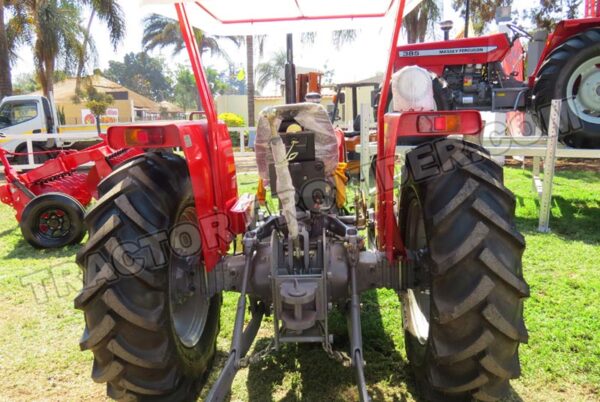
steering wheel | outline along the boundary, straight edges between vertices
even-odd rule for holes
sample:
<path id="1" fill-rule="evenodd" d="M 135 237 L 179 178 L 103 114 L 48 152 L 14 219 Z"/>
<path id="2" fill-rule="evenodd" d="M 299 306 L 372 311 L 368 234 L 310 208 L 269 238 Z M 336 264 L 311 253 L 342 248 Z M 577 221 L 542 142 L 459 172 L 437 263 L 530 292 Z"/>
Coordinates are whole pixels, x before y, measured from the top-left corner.
<path id="1" fill-rule="evenodd" d="M 522 28 L 514 24 L 508 22 L 507 27 L 515 34 L 515 38 L 512 40 L 514 41 L 519 37 L 524 37 L 532 40 L 532 36 L 526 31 Z"/>

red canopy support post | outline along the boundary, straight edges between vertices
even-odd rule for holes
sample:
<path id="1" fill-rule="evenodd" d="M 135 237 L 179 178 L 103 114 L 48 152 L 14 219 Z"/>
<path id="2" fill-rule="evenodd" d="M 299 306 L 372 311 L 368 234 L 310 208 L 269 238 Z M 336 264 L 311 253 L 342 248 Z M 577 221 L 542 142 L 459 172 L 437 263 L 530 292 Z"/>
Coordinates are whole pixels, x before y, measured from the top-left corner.
<path id="1" fill-rule="evenodd" d="M 395 21 L 395 25 L 390 48 L 387 68 L 383 83 L 378 109 L 377 162 L 377 230 L 380 241 L 379 244 L 383 247 L 389 261 L 393 261 L 400 251 L 396 249 L 396 243 L 394 239 L 398 236 L 398 226 L 393 215 L 393 189 L 387 187 L 393 184 L 393 172 L 387 171 L 385 160 L 385 124 L 384 119 L 387 105 L 387 101 L 390 91 L 390 84 L 396 58 L 397 49 L 403 18 L 405 6 L 405 0 L 400 0 Z"/>
<path id="2" fill-rule="evenodd" d="M 600 1 L 598 0 L 586 0 L 585 3 L 585 17 L 591 17 L 591 18 L 600 16 Z"/>
<path id="3" fill-rule="evenodd" d="M 216 130 L 217 124 L 217 115 L 210 88 L 206 75 L 202 66 L 200 51 L 194 34 L 194 30 L 189 20 L 185 6 L 182 2 L 175 4 L 182 34 L 187 49 L 194 74 L 201 102 L 208 122 L 209 136 Z"/>

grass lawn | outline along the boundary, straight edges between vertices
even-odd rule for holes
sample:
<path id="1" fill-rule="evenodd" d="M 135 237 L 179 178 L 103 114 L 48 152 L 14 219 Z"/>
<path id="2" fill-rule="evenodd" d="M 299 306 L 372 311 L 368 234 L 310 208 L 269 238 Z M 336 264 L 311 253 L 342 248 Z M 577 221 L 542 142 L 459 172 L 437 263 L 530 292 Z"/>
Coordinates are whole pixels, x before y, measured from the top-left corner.
<path id="1" fill-rule="evenodd" d="M 557 173 L 551 234 L 545 235 L 536 232 L 539 203 L 531 190 L 531 173 L 514 168 L 506 168 L 506 183 L 517 194 L 517 221 L 528 242 L 523 264 L 525 276 L 531 287 L 531 297 L 526 304 L 525 315 L 530 337 L 529 344 L 521 347 L 522 377 L 513 382 L 514 391 L 509 401 L 600 401 L 600 173 L 563 171 Z M 92 354 L 79 352 L 78 341 L 83 329 L 83 314 L 73 309 L 73 299 L 82 284 L 79 270 L 73 261 L 78 247 L 55 251 L 36 251 L 23 241 L 11 209 L 0 204 L 0 378 L 1 400 L 51 400 L 72 401 L 105 399 L 105 387 L 92 382 L 90 377 Z M 308 345 L 288 345 L 279 352 L 240 372 L 233 385 L 232 401 L 347 401 L 356 399 L 353 370 L 328 359 L 320 347 Z M 393 292 L 383 290 L 366 294 L 363 298 L 363 336 L 367 366 L 366 375 L 371 394 L 375 400 L 398 401 L 418 400 L 414 390 L 414 381 L 405 356 L 398 298 Z M 236 294 L 225 294 L 216 365 L 224 364 L 233 324 Z M 342 317 L 332 317 L 336 348 L 345 349 L 349 343 Z M 258 348 L 267 344 L 271 328 L 270 321 L 265 321 L 257 341 Z M 240 175 L 240 181 L 246 190 L 257 184 L 255 175 Z M 218 370 L 214 370 L 210 380 L 215 380 Z"/>

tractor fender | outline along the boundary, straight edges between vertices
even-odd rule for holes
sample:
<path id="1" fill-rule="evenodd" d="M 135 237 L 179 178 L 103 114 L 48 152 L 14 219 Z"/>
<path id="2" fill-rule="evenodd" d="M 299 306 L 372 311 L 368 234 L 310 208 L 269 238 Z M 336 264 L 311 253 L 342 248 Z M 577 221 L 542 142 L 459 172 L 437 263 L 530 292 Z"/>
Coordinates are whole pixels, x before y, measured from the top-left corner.
<path id="1" fill-rule="evenodd" d="M 197 124 L 190 124 L 180 127 L 180 135 L 181 145 L 184 152 L 190 175 L 196 210 L 204 260 L 207 271 L 211 271 L 223 255 L 227 254 L 228 249 L 235 236 L 244 232 L 245 226 L 243 215 L 231 211 L 238 198 L 236 171 L 232 143 L 226 126 L 220 122 L 216 127 L 216 132 L 213 138 L 218 142 L 211 146 L 208 139 L 208 126 L 204 121 Z"/>
<path id="2" fill-rule="evenodd" d="M 549 37 L 546 43 L 546 45 L 540 57 L 536 68 L 532 75 L 529 78 L 529 87 L 533 88 L 535 82 L 535 78 L 543 64 L 552 51 L 561 45 L 571 37 L 589 29 L 600 27 L 600 17 L 596 17 L 594 18 L 588 18 L 565 20 L 558 23 L 554 31 Z"/>
<path id="3" fill-rule="evenodd" d="M 236 170 L 232 142 L 226 125 L 221 122 L 210 124 L 205 120 L 199 121 L 167 122 L 148 125 L 119 125 L 110 127 L 107 134 L 107 140 L 110 147 L 117 150 L 133 147 L 149 150 L 170 150 L 180 147 L 184 153 L 194 197 L 198 224 L 194 233 L 188 230 L 189 236 L 196 236 L 199 230 L 205 266 L 209 272 L 214 268 L 223 255 L 227 254 L 230 244 L 236 235 L 243 233 L 245 229 L 244 212 L 236 212 L 232 211 L 238 199 Z M 143 139 L 139 140 L 128 137 L 140 132 L 144 134 Z M 163 169 L 169 169 L 166 164 Z"/>

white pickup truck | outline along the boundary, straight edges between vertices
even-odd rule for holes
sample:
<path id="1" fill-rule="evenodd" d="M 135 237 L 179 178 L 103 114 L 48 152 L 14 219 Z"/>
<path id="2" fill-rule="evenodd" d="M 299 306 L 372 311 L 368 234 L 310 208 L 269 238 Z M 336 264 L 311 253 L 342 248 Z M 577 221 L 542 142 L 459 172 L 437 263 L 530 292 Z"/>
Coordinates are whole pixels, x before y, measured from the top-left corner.
<path id="1" fill-rule="evenodd" d="M 34 95 L 6 96 L 0 104 L 0 146 L 7 151 L 19 153 L 27 152 L 27 145 L 24 139 L 2 139 L 3 136 L 17 135 L 56 134 L 60 132 L 60 126 L 51 102 L 45 96 Z M 33 152 L 51 151 L 57 148 L 78 148 L 78 145 L 85 147 L 91 145 L 88 141 L 78 144 L 73 142 L 69 143 L 62 142 L 58 138 L 33 142 Z M 46 154 L 39 154 L 34 157 L 35 163 L 43 163 L 50 156 Z M 21 156 L 14 159 L 17 165 L 27 161 L 27 157 Z M 80 131 L 94 131 L 97 129 L 91 126 L 87 127 L 82 126 Z"/>

